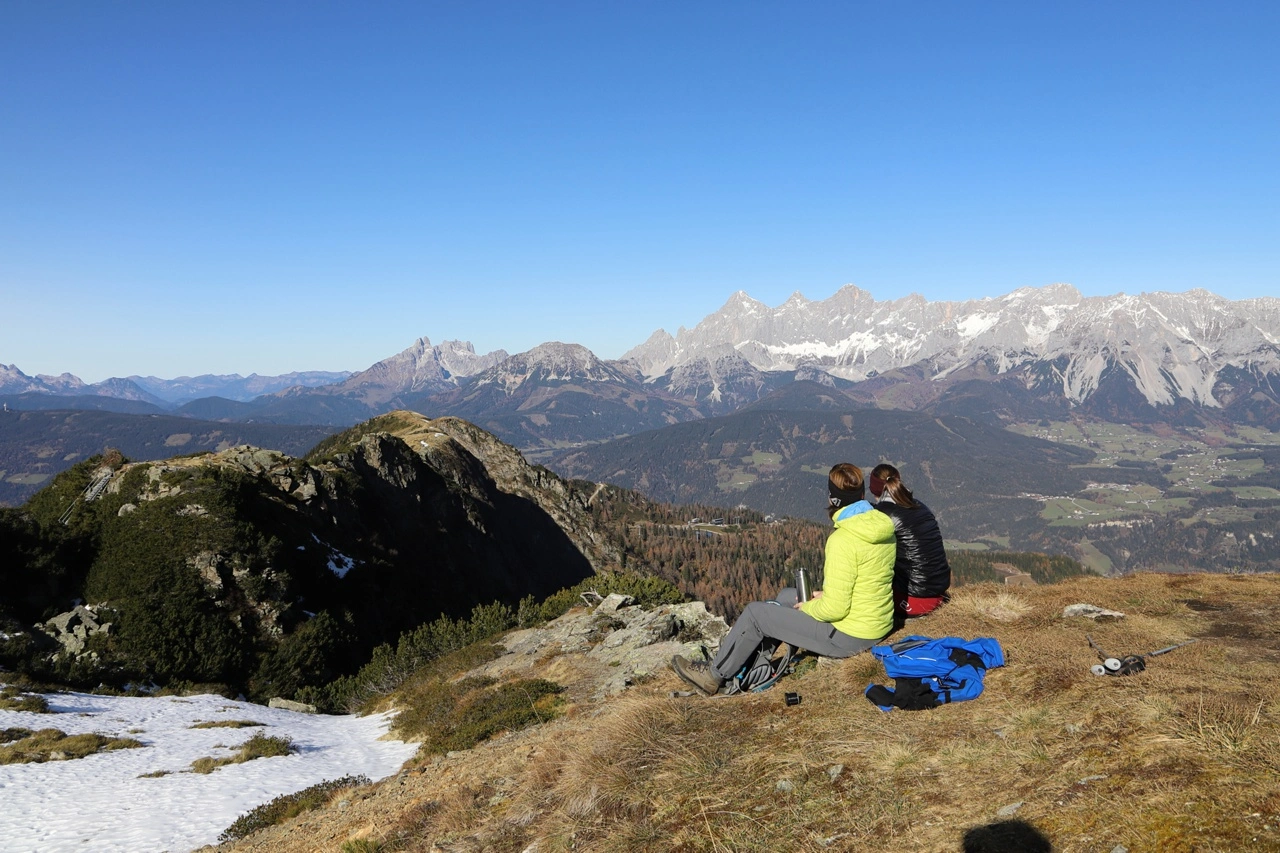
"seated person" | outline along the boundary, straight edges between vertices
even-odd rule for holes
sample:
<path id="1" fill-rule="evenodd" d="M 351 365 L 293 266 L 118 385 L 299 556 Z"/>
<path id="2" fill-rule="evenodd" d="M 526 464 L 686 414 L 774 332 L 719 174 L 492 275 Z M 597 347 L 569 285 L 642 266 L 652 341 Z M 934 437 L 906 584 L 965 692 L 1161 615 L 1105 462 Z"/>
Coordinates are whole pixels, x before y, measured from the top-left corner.
<path id="1" fill-rule="evenodd" d="M 869 484 L 876 510 L 889 516 L 894 524 L 897 543 L 893 588 L 895 610 L 901 619 L 921 616 L 931 612 L 948 599 L 951 571 L 936 518 L 926 505 L 916 499 L 902 482 L 899 471 L 894 466 L 882 463 L 872 470 Z"/>
<path id="2" fill-rule="evenodd" d="M 894 525 L 887 515 L 876 512 L 865 499 L 863 471 L 850 463 L 840 463 L 830 470 L 828 485 L 828 511 L 835 529 L 826 542 L 824 591 L 815 592 L 810 600 L 787 607 L 766 601 L 749 604 L 724 640 L 714 661 L 690 661 L 682 656 L 674 656 L 670 665 L 680 677 L 708 695 L 716 694 L 752 658 L 766 637 L 828 657 L 845 658 L 870 648 L 884 638 L 893 628 L 892 582 L 895 553 Z"/>

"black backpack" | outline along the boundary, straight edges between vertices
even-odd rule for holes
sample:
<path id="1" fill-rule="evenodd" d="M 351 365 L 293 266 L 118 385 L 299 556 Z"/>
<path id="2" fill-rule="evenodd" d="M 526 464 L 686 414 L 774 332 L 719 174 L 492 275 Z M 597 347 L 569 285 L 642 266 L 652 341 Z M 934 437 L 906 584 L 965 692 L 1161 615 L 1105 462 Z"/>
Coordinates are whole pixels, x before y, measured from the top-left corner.
<path id="1" fill-rule="evenodd" d="M 725 694 L 730 695 L 748 692 L 761 692 L 771 687 L 781 678 L 792 671 L 795 658 L 795 649 L 788 644 L 779 642 L 767 637 L 761 644 L 755 655 L 727 682 Z"/>

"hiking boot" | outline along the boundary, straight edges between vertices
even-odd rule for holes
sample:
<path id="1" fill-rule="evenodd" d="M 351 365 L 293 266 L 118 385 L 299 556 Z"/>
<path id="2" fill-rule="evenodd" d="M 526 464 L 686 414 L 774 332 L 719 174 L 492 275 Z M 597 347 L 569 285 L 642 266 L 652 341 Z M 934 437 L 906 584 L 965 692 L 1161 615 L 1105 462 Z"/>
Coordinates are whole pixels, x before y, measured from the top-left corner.
<path id="1" fill-rule="evenodd" d="M 724 682 L 711 670 L 710 663 L 706 661 L 691 661 L 678 654 L 671 659 L 671 667 L 683 680 L 694 686 L 707 695 L 714 695 L 719 692 Z"/>

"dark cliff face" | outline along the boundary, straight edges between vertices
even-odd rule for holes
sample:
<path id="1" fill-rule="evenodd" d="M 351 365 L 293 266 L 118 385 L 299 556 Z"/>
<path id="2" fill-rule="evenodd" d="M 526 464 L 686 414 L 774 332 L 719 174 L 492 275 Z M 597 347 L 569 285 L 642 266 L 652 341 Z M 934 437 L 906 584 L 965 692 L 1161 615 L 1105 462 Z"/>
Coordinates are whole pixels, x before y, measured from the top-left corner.
<path id="1" fill-rule="evenodd" d="M 329 545 L 357 562 L 339 586 L 341 598 L 379 624 L 376 629 L 386 641 L 422 621 L 423 614 L 461 615 L 477 604 L 498 600 L 513 604 L 526 595 L 542 598 L 593 573 L 592 563 L 535 499 L 501 489 L 481 461 L 443 433 L 415 449 L 391 434 L 364 435 L 359 444 L 322 467 L 323 492 L 304 506 L 313 530 Z"/>
<path id="2" fill-rule="evenodd" d="M 115 632 L 97 644 L 98 662 L 76 661 L 82 670 L 109 670 L 120 676 L 223 682 L 241 688 L 281 650 L 314 663 L 315 678 L 331 678 L 366 658 L 373 647 L 440 615 L 463 616 L 478 604 L 500 601 L 515 606 L 524 596 L 544 597 L 616 562 L 617 546 L 592 523 L 588 498 L 555 475 L 527 464 L 517 452 L 469 424 L 396 412 L 324 441 L 306 460 L 248 446 L 161 462 L 100 466 L 101 459 L 69 470 L 20 509 L 0 516 L 0 557 L 6 578 L 25 596 L 0 602 L 0 616 L 25 627 L 72 607 L 74 597 L 110 610 Z M 92 502 L 80 496 L 87 485 L 108 476 L 107 486 Z M 58 583 L 41 583 L 55 554 L 61 562 Z M 58 520 L 71 507 L 67 525 Z"/>

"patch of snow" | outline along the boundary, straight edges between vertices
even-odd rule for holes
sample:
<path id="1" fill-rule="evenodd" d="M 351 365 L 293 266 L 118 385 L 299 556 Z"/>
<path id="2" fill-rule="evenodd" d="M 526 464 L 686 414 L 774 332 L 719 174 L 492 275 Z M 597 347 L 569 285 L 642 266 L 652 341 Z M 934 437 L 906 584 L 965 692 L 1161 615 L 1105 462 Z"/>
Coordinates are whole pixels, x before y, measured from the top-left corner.
<path id="1" fill-rule="evenodd" d="M 849 342 L 854 339 L 851 337 L 833 344 L 829 344 L 818 341 L 808 341 L 797 343 L 781 345 L 768 345 L 764 347 L 770 354 L 785 356 L 801 356 L 836 357 L 844 353 L 849 347 Z"/>
<path id="2" fill-rule="evenodd" d="M 994 327 L 1000 321 L 1000 315 L 996 313 L 975 313 L 959 320 L 955 325 L 961 336 L 965 338 L 973 338 Z"/>
<path id="3" fill-rule="evenodd" d="M 343 578 L 357 564 L 354 559 L 333 549 L 327 564 L 328 569 L 340 578 Z"/>
<path id="4" fill-rule="evenodd" d="M 342 553 L 332 546 L 320 540 L 316 534 L 312 533 L 312 539 L 330 552 L 326 567 L 340 578 L 344 577 L 352 569 L 360 562 Z"/>
<path id="5" fill-rule="evenodd" d="M 281 795 L 348 775 L 365 775 L 375 781 L 393 774 L 417 751 L 414 744 L 382 739 L 390 724 L 390 715 L 356 716 L 311 715 L 229 700 L 213 695 L 149 698 L 100 696 L 70 693 L 45 695 L 53 715 L 0 710 L 0 729 L 18 727 L 36 730 L 51 727 L 73 734 L 92 732 L 140 740 L 144 747 L 111 751 L 73 760 L 0 766 L 0 845 L 8 853 L 188 851 L 211 843 L 242 814 Z M 204 756 L 221 757 L 256 733 L 291 738 L 298 753 L 224 766 L 207 775 L 187 772 L 192 762 Z M 264 724 L 261 728 L 191 729 L 195 723 L 220 720 L 250 720 Z M 168 775 L 141 779 L 141 775 L 166 770 Z"/>
<path id="6" fill-rule="evenodd" d="M 1040 307 L 1040 316 L 1032 315 L 1024 319 L 1024 325 L 1032 342 L 1040 346 L 1044 345 L 1048 336 L 1059 328 L 1069 316 L 1074 306 L 1066 305 L 1048 305 Z"/>

